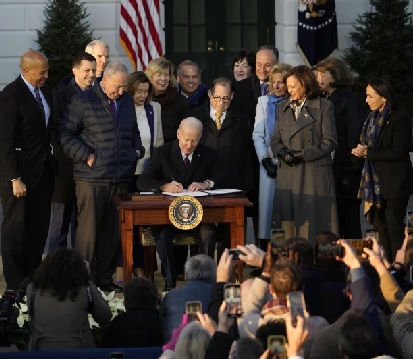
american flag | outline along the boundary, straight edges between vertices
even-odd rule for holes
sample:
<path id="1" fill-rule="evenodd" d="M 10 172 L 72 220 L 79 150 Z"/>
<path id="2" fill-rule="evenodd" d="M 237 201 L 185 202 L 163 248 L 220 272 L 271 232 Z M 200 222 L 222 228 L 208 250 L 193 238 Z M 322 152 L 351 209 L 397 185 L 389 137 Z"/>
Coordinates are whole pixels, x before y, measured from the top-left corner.
<path id="1" fill-rule="evenodd" d="M 161 39 L 160 0 L 121 0 L 120 19 L 120 41 L 135 70 L 144 70 L 149 62 L 154 58 L 160 57 L 163 53 Z"/>

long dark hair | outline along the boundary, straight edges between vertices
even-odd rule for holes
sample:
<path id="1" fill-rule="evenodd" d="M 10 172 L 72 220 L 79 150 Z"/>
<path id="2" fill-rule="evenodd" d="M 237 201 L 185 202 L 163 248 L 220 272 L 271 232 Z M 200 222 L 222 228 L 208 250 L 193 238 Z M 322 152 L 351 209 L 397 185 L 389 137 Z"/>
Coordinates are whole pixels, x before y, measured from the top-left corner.
<path id="1" fill-rule="evenodd" d="M 46 290 L 50 291 L 53 296 L 57 298 L 58 301 L 63 301 L 69 296 L 72 301 L 74 301 L 82 287 L 88 283 L 89 279 L 88 271 L 82 258 L 75 249 L 60 248 L 55 251 L 49 253 L 36 270 L 33 278 L 34 286 L 42 292 Z"/>
<path id="2" fill-rule="evenodd" d="M 368 85 L 370 85 L 377 93 L 379 95 L 385 98 L 387 102 L 389 102 L 392 110 L 399 109 L 403 109 L 403 105 L 400 100 L 393 87 L 389 79 L 381 77 L 382 78 L 375 78 L 368 81 Z"/>

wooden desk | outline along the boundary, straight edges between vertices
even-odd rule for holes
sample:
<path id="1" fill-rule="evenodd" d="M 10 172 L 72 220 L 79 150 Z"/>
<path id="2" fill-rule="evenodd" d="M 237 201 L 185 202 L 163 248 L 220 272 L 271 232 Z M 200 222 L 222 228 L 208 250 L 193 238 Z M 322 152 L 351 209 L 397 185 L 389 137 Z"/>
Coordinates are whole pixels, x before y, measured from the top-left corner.
<path id="1" fill-rule="evenodd" d="M 132 262 L 133 228 L 134 225 L 154 225 L 171 224 L 168 214 L 168 209 L 170 204 L 176 197 L 164 196 L 163 200 L 132 201 L 130 195 L 126 194 L 116 194 L 113 199 L 118 208 L 119 213 L 123 262 L 123 279 L 125 284 L 131 280 L 132 272 Z M 197 197 L 203 207 L 203 223 L 229 223 L 231 236 L 231 248 L 236 248 L 237 244 L 245 245 L 244 232 L 244 207 L 253 205 L 243 194 L 232 194 L 234 195 Z M 242 283 L 242 263 L 237 263 L 237 269 L 238 279 Z"/>

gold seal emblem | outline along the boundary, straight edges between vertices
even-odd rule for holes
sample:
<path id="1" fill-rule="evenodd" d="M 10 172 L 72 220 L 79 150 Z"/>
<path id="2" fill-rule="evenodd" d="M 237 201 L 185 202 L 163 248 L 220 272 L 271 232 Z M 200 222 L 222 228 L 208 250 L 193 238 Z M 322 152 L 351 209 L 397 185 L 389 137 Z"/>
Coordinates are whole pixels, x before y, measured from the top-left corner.
<path id="1" fill-rule="evenodd" d="M 201 221 L 203 217 L 203 209 L 201 204 L 198 200 L 193 197 L 189 196 L 184 196 L 175 199 L 169 206 L 169 218 L 172 224 L 179 229 L 184 230 L 189 230 L 195 228 Z"/>

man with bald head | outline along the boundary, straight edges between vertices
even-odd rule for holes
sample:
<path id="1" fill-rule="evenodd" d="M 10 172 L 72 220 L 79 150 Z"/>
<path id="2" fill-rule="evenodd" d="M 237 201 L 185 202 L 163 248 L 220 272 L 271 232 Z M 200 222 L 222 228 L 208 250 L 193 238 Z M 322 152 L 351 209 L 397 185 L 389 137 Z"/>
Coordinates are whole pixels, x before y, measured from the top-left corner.
<path id="1" fill-rule="evenodd" d="M 3 260 L 3 272 L 7 285 L 7 289 L 13 290 L 18 289 L 21 282 L 24 278 L 32 274 L 34 270 L 41 261 L 49 227 L 51 199 L 54 185 L 53 162 L 50 144 L 50 134 L 52 107 L 52 94 L 50 89 L 45 83 L 48 77 L 49 66 L 47 58 L 38 51 L 30 50 L 21 57 L 20 63 L 21 73 L 13 82 L 6 86 L 0 96 L 0 195 L 2 203 L 4 216 L 1 231 L 1 248 Z"/>
<path id="2" fill-rule="evenodd" d="M 150 191 L 154 189 L 166 192 L 180 193 L 184 190 L 193 191 L 199 191 L 209 189 L 214 186 L 214 166 L 216 157 L 215 152 L 212 148 L 199 144 L 203 129 L 202 122 L 192 116 L 181 121 L 180 125 L 177 131 L 177 139 L 154 149 L 151 161 L 137 180 L 137 187 L 143 191 Z M 156 248 L 166 272 L 166 279 L 164 291 L 168 291 L 176 286 L 176 272 L 175 259 L 172 242 L 175 234 L 180 230 L 171 225 L 152 226 L 152 232 L 157 242 Z M 200 224 L 196 229 L 197 233 L 200 238 L 199 252 L 214 257 L 216 230 L 214 224 Z"/>

